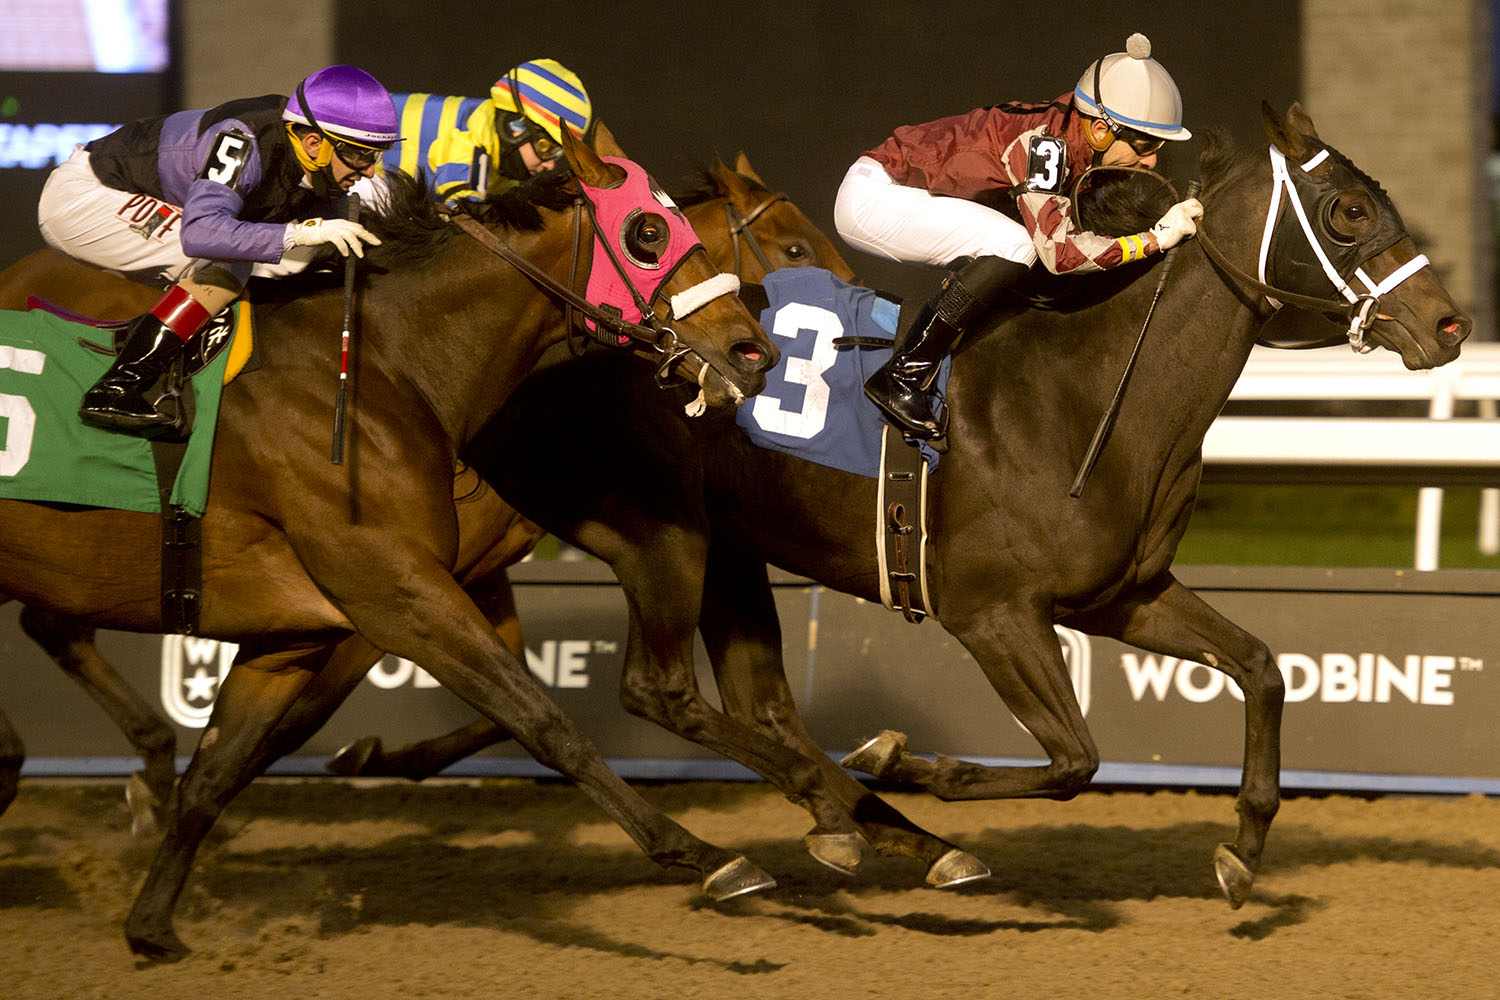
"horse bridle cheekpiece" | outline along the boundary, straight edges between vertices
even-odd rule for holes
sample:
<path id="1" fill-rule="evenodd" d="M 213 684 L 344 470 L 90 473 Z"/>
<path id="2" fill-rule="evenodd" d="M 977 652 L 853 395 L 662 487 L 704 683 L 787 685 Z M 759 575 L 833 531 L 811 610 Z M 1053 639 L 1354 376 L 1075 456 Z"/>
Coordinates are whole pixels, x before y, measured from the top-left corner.
<path id="1" fill-rule="evenodd" d="M 1374 349 L 1364 338 L 1376 319 L 1379 299 L 1429 263 L 1427 256 L 1418 254 L 1377 283 L 1362 266 L 1407 235 L 1402 220 L 1386 194 L 1372 182 L 1363 183 L 1379 211 L 1374 233 L 1357 242 L 1342 235 L 1330 223 L 1341 179 L 1363 178 L 1339 153 L 1325 146 L 1300 165 L 1289 165 L 1283 153 L 1274 145 L 1269 148 L 1273 176 L 1272 191 L 1259 257 L 1259 273 L 1262 284 L 1297 296 L 1325 296 L 1328 283 L 1347 301 L 1348 339 L 1352 348 L 1362 354 Z M 1280 309 L 1283 303 L 1268 292 L 1267 299 L 1273 309 Z M 1312 172 L 1326 165 L 1333 176 L 1317 177 Z M 1352 287 L 1349 279 L 1357 280 L 1364 289 Z"/>
<path id="2" fill-rule="evenodd" d="M 660 327 L 653 308 L 664 285 L 694 250 L 706 253 L 687 219 L 638 164 L 624 159 L 606 156 L 600 159 L 623 169 L 626 175 L 622 181 L 609 188 L 594 187 L 580 181 L 594 229 L 595 251 L 592 256 L 585 298 L 619 311 L 623 322 Z M 732 274 L 719 274 L 671 297 L 668 319 L 682 319 L 717 297 L 737 294 L 740 280 Z M 598 338 L 601 332 L 590 317 L 584 320 L 586 327 Z"/>

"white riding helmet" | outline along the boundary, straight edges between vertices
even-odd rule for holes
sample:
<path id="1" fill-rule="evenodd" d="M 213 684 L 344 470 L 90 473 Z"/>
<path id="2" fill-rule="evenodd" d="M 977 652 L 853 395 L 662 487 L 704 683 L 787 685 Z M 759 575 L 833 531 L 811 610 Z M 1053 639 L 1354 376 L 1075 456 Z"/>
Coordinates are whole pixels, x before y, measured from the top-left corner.
<path id="1" fill-rule="evenodd" d="M 1136 33 L 1127 38 L 1126 51 L 1110 54 L 1090 64 L 1075 87 L 1074 96 L 1079 110 L 1116 126 L 1122 126 L 1165 140 L 1179 141 L 1191 139 L 1191 133 L 1182 126 L 1182 104 L 1179 90 L 1169 74 L 1159 63 L 1150 58 L 1151 44 L 1144 34 Z"/>

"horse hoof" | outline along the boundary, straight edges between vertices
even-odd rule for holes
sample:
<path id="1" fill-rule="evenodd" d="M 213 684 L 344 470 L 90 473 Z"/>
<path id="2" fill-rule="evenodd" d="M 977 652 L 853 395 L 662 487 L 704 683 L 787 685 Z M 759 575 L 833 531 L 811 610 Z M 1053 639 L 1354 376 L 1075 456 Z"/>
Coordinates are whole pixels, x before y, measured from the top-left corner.
<path id="1" fill-rule="evenodd" d="M 833 834 L 810 833 L 804 837 L 804 843 L 813 858 L 828 867 L 848 876 L 855 875 L 863 857 L 863 839 L 855 833 Z"/>
<path id="2" fill-rule="evenodd" d="M 964 883 L 990 877 L 991 873 L 985 864 L 968 852 L 955 848 L 948 851 L 933 863 L 926 876 L 925 882 L 935 888 L 950 888 Z"/>
<path id="3" fill-rule="evenodd" d="M 154 963 L 176 963 L 192 952 L 170 928 L 163 932 L 149 935 L 141 933 L 127 933 L 127 942 L 133 954 Z"/>
<path id="4" fill-rule="evenodd" d="M 715 901 L 721 901 L 745 894 L 775 888 L 775 879 L 742 856 L 726 864 L 706 877 L 702 884 L 702 891 Z"/>
<path id="5" fill-rule="evenodd" d="M 1247 899 L 1254 880 L 1254 875 L 1234 851 L 1232 845 L 1221 843 L 1215 849 L 1213 858 L 1216 875 L 1222 892 L 1233 909 L 1239 909 Z"/>
<path id="6" fill-rule="evenodd" d="M 128 780 L 125 792 L 127 803 L 131 816 L 131 833 L 133 837 L 140 838 L 156 833 L 158 828 L 156 813 L 161 803 L 146 781 L 141 772 L 134 772 Z"/>
<path id="7" fill-rule="evenodd" d="M 879 777 L 892 767 L 906 750 L 907 738 L 905 734 L 889 730 L 882 730 L 878 735 L 872 738 L 843 758 L 840 762 L 841 766 Z"/>
<path id="8" fill-rule="evenodd" d="M 382 743 L 379 737 L 364 737 L 349 743 L 335 753 L 325 764 L 325 769 L 331 773 L 346 776 L 359 776 L 364 775 L 371 762 L 382 754 Z"/>

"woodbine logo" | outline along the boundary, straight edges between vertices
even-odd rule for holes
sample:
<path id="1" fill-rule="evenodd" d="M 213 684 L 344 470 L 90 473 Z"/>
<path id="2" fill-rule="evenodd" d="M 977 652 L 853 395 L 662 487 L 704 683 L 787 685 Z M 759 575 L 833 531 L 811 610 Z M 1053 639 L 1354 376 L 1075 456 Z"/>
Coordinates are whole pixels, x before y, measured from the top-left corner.
<path id="1" fill-rule="evenodd" d="M 1303 653 L 1282 653 L 1276 659 L 1286 685 L 1286 703 L 1315 701 L 1327 704 L 1360 703 L 1372 704 L 1405 703 L 1427 706 L 1451 706 L 1454 702 L 1453 677 L 1458 674 L 1483 672 L 1484 664 L 1481 658 L 1448 655 L 1412 654 L 1393 656 L 1374 652 L 1330 652 L 1315 656 Z M 1152 698 L 1161 703 L 1175 696 L 1192 703 L 1206 703 L 1225 695 L 1243 702 L 1243 694 L 1235 683 L 1220 671 L 1194 661 L 1126 651 L 1120 661 L 1132 697 L 1137 703 Z"/>
<path id="2" fill-rule="evenodd" d="M 173 721 L 187 728 L 203 728 L 207 723 L 217 692 L 229 672 L 238 648 L 237 644 L 196 637 L 175 635 L 162 638 L 161 703 Z M 578 639 L 548 640 L 525 650 L 528 669 L 546 686 L 557 689 L 586 689 L 590 683 L 589 659 L 595 655 L 618 656 L 618 645 L 615 641 Z M 407 659 L 387 655 L 370 669 L 365 681 L 382 690 L 439 688 L 440 684 L 423 669 Z"/>

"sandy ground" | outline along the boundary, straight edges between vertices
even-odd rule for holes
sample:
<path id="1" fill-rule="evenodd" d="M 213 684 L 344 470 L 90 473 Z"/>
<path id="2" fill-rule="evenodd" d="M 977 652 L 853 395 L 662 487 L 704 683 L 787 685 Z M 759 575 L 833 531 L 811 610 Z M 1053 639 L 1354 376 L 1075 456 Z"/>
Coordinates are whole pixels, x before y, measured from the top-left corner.
<path id="1" fill-rule="evenodd" d="M 296 998 L 762 998 L 953 997 L 1470 998 L 1500 996 L 1500 962 L 1493 935 L 1500 918 L 1500 801 L 1483 798 L 1293 798 L 1284 803 L 1253 898 L 1238 912 L 1223 903 L 1210 869 L 1211 848 L 1232 833 L 1233 799 L 1221 794 L 1095 792 L 1069 802 L 942 803 L 919 794 L 887 794 L 910 817 L 974 852 L 994 869 L 993 879 L 942 892 L 924 887 L 914 862 L 874 857 L 854 879 L 821 867 L 800 848 L 806 815 L 760 783 L 645 785 L 644 794 L 702 837 L 742 850 L 779 879 L 770 893 L 713 905 L 698 894 L 689 873 L 658 869 L 570 785 L 514 780 L 403 783 L 261 780 L 235 802 L 202 854 L 179 907 L 177 930 L 195 952 L 177 965 L 140 965 L 124 945 L 122 924 L 155 844 L 132 840 L 119 783 L 31 779 L 0 823 L 0 996 L 9 1000 Z"/>

